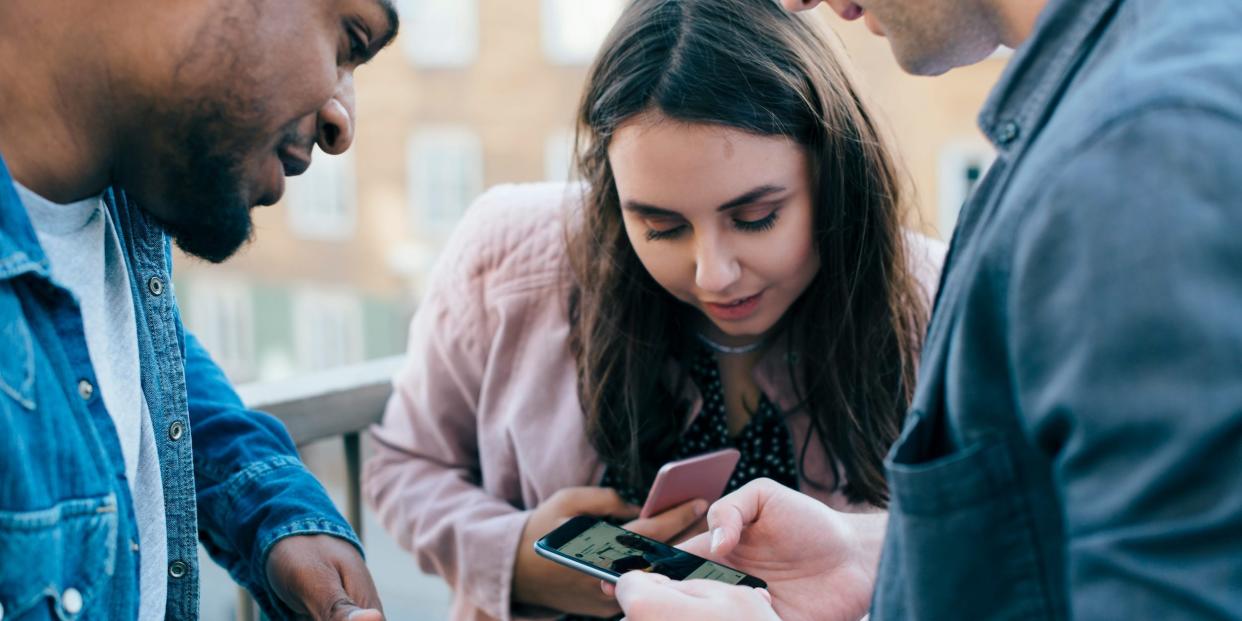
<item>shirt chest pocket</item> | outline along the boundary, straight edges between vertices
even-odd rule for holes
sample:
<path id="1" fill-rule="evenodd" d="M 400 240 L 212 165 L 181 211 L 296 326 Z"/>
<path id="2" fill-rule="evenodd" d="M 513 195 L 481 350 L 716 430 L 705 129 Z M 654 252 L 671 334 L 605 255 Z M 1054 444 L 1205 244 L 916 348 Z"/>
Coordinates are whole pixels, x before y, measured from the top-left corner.
<path id="1" fill-rule="evenodd" d="M 118 516 L 115 496 L 64 501 L 48 509 L 23 512 L 0 511 L 0 617 L 7 621 L 55 619 L 61 621 L 83 621 L 109 618 L 107 590 L 116 567 Z"/>
<path id="2" fill-rule="evenodd" d="M 912 415 L 886 463 L 891 497 L 889 529 L 879 583 L 875 594 L 873 619 L 1045 619 L 1057 617 L 1044 594 L 1033 519 L 1005 437 L 991 433 L 982 434 L 959 447 L 945 448 L 943 421 L 917 412 Z"/>

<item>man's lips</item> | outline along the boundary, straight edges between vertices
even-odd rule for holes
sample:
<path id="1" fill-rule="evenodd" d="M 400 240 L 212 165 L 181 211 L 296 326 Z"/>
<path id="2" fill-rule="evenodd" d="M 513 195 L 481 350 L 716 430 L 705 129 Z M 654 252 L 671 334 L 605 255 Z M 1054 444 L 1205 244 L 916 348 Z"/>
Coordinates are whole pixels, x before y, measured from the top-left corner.
<path id="1" fill-rule="evenodd" d="M 311 160 L 309 156 L 305 156 L 286 148 L 277 153 L 284 171 L 284 175 L 289 177 L 301 175 L 311 166 Z"/>
<path id="2" fill-rule="evenodd" d="M 848 21 L 852 21 L 862 17 L 864 13 L 864 9 L 860 6 L 851 2 L 841 14 L 842 18 Z"/>

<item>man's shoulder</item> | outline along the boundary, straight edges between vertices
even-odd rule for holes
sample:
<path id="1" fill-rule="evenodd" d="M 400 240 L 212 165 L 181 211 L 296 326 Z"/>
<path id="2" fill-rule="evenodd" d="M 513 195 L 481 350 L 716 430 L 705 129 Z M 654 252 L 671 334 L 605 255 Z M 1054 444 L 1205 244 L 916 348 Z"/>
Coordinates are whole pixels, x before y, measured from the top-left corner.
<path id="1" fill-rule="evenodd" d="M 1081 142 L 1090 142 L 1097 134 L 1135 119 L 1200 111 L 1242 123 L 1242 5 L 1233 0 L 1202 0 L 1192 3 L 1169 0 L 1133 0 L 1122 3 L 1110 32 L 1103 34 L 1093 58 L 1084 59 L 1086 76 L 1073 85 L 1059 108 L 1072 112 L 1078 123 L 1075 133 Z M 1194 113 L 1187 118 L 1193 122 Z"/>

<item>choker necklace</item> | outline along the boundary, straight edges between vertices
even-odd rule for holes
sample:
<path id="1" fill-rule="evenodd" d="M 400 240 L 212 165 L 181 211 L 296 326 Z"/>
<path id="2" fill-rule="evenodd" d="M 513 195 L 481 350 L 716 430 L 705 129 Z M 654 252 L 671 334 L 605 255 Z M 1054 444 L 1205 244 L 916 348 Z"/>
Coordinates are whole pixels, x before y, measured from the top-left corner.
<path id="1" fill-rule="evenodd" d="M 749 344 L 735 347 L 723 345 L 712 340 L 701 332 L 695 332 L 698 340 L 716 353 L 728 355 L 737 355 L 749 353 L 756 351 L 764 344 L 764 340 L 761 339 Z"/>

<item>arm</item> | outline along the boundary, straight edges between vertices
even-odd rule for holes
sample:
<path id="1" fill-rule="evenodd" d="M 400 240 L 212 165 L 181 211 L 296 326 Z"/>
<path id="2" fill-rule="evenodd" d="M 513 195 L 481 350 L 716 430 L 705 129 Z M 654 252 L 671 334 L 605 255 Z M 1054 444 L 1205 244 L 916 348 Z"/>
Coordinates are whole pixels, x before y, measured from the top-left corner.
<path id="1" fill-rule="evenodd" d="M 1242 483 L 1237 466 L 1242 462 L 1242 186 L 1237 166 L 1242 157 L 1242 122 L 1200 109 L 1162 109 L 1127 118 L 1104 129 L 1062 166 L 1018 233 L 1009 307 L 1012 360 L 1020 402 L 1033 440 L 1049 453 L 1064 504 L 1071 609 L 1074 618 L 1226 618 L 1242 609 L 1238 564 L 1242 554 Z"/>
<path id="2" fill-rule="evenodd" d="M 347 522 L 338 512 L 322 486 L 303 465 L 288 434 L 280 422 L 267 414 L 247 410 L 226 378 L 194 336 L 186 332 L 185 349 L 187 394 L 192 433 L 200 537 L 209 554 L 254 595 L 266 614 L 277 619 L 292 618 L 292 612 L 268 580 L 268 558 L 276 544 L 294 535 L 328 535 L 348 542 L 361 554 L 361 545 Z"/>
<path id="3" fill-rule="evenodd" d="M 414 554 L 423 570 L 443 577 L 457 593 L 496 618 L 509 619 L 513 563 L 528 514 L 481 488 L 477 411 L 490 340 L 481 275 L 471 273 L 480 241 L 471 239 L 481 225 L 478 206 L 472 208 L 443 256 L 410 329 L 406 366 L 398 373 L 383 421 L 371 431 L 376 454 L 364 467 L 364 495 L 386 529 L 394 535 L 400 545 Z"/>

